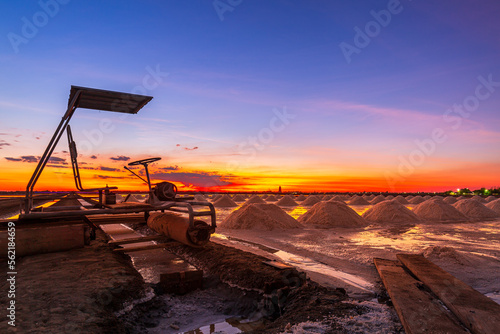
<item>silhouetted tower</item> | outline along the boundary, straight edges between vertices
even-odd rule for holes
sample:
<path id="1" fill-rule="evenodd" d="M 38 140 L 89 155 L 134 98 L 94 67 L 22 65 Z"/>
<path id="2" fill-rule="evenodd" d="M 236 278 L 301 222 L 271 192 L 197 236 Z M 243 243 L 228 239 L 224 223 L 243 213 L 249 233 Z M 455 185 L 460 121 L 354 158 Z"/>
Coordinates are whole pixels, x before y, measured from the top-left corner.
<path id="1" fill-rule="evenodd" d="M 279 187 L 279 193 L 281 194 L 282 193 L 282 189 L 280 185 Z"/>

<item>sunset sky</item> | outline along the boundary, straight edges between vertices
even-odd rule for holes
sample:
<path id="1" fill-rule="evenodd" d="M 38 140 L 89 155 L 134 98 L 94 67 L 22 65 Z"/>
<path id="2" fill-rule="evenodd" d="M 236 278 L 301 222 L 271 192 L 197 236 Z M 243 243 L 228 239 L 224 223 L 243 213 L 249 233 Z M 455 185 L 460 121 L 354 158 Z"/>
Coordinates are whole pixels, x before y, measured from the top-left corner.
<path id="1" fill-rule="evenodd" d="M 287 0 L 109 1 L 42 0 L 38 1 L 2 1 L 0 7 L 3 16 L 0 25 L 0 190 L 23 190 L 67 107 L 70 85 L 149 95 L 155 97 L 135 116 L 78 108 L 70 124 L 79 149 L 83 184 L 87 187 L 113 185 L 122 190 L 147 190 L 142 182 L 122 168 L 133 160 L 157 156 L 163 159 L 151 167 L 153 181 L 169 180 L 186 190 L 277 190 L 279 185 L 286 191 L 439 191 L 467 187 L 473 189 L 500 185 L 500 4 L 497 0 L 389 1 L 291 1 Z M 74 190 L 67 140 L 64 135 L 35 190 Z"/>

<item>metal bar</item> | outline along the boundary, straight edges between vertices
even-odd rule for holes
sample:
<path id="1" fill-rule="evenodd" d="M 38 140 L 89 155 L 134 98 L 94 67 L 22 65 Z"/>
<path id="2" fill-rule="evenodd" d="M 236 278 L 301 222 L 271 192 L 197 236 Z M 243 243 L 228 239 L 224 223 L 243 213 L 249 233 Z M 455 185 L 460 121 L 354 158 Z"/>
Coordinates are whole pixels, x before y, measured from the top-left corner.
<path id="1" fill-rule="evenodd" d="M 31 209 L 33 205 L 33 189 L 47 163 L 57 144 L 62 134 L 65 130 L 67 125 L 73 114 L 76 109 L 75 105 L 77 100 L 81 93 L 81 91 L 78 91 L 73 98 L 65 114 L 62 118 L 58 126 L 45 151 L 29 181 L 26 189 L 25 206 L 25 212 L 28 213 Z"/>
<path id="2" fill-rule="evenodd" d="M 108 245 L 114 245 L 129 244 L 142 242 L 162 240 L 166 238 L 165 236 L 161 235 L 153 235 L 151 236 L 144 236 L 135 238 L 131 238 L 118 240 L 113 240 L 108 242 Z"/>
<path id="3" fill-rule="evenodd" d="M 144 182 L 148 184 L 148 181 L 144 180 L 144 178 L 143 178 L 130 169 L 126 166 L 124 166 L 125 169 L 132 173 L 137 177 L 139 178 Z"/>

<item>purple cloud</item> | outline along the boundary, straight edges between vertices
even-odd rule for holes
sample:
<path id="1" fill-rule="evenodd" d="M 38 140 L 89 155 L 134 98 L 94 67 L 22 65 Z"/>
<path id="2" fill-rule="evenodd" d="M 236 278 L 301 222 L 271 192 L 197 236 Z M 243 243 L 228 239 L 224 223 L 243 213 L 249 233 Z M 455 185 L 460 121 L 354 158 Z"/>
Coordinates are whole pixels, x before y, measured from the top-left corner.
<path id="1" fill-rule="evenodd" d="M 124 156 L 119 156 L 115 157 L 111 157 L 110 159 L 116 161 L 129 161 L 130 159 L 130 157 Z"/>

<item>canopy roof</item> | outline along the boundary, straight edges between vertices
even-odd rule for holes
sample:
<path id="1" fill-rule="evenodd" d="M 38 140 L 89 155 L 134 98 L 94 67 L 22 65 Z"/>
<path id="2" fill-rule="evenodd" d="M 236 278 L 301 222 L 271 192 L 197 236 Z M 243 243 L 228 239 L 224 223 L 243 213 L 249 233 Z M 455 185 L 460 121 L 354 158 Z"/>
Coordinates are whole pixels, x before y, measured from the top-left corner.
<path id="1" fill-rule="evenodd" d="M 68 107 L 70 107 L 71 102 L 78 91 L 82 91 L 75 104 L 75 108 L 95 109 L 97 110 L 117 112 L 132 114 L 136 114 L 140 109 L 150 101 L 154 97 L 141 95 L 105 90 L 97 89 L 75 86 L 71 86 L 70 94 L 68 103 Z"/>

